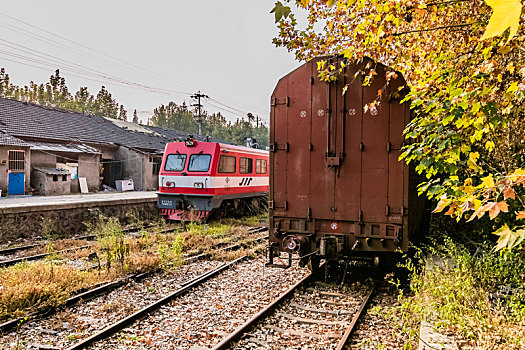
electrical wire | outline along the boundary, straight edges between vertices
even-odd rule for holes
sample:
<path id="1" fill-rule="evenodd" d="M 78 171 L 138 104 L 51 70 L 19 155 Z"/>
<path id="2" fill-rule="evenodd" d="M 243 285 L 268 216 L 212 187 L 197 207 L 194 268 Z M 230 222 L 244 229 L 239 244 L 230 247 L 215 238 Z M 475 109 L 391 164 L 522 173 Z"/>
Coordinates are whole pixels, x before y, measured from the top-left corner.
<path id="1" fill-rule="evenodd" d="M 83 78 L 78 75 L 85 75 L 90 80 L 104 83 L 108 82 L 118 86 L 129 87 L 133 87 L 153 93 L 157 93 L 165 95 L 191 95 L 191 93 L 165 89 L 134 82 L 112 76 L 108 74 L 41 52 L 9 41 L 4 39 L 0 39 L 1 40 L 10 44 L 10 48 L 30 54 L 34 54 L 30 51 L 36 52 L 35 56 L 45 59 L 42 55 L 49 57 L 47 62 L 35 60 L 27 57 L 15 56 L 17 58 L 31 62 L 49 66 L 57 64 L 57 60 L 64 67 L 69 67 L 65 70 L 78 74 L 73 76 Z M 124 64 L 141 72 L 145 71 L 160 77 L 165 78 L 165 76 L 149 70 L 134 64 L 92 48 L 56 34 L 1 12 L 0 15 L 13 20 L 67 42 Z M 20 34 L 25 35 L 52 46 L 56 47 L 94 58 L 100 61 L 101 58 L 93 54 L 82 52 L 68 45 L 32 32 L 8 23 L 0 23 L 0 25 Z M 225 112 L 239 116 L 245 116 L 247 112 L 219 101 L 216 99 L 212 99 L 213 102 L 209 104 Z M 16 54 L 5 52 L 3 53 L 12 57 Z M 11 59 L 9 61 L 21 64 L 23 63 Z M 268 120 L 264 117 L 259 117 L 263 120 Z M 102 59 L 105 63 L 109 60 Z M 101 79 L 104 81 L 96 80 L 95 78 Z M 29 66 L 36 67 L 33 65 L 29 64 Z M 41 66 L 36 68 L 43 69 Z M 14 45 L 19 47 L 12 47 Z"/>

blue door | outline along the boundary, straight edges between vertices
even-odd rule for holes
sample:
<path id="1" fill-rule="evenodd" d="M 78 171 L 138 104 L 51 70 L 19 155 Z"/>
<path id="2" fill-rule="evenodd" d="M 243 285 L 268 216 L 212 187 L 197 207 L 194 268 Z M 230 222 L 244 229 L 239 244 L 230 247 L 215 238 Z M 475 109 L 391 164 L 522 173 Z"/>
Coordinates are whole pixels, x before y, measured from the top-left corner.
<path id="1" fill-rule="evenodd" d="M 8 195 L 23 195 L 24 193 L 25 181 L 25 174 L 23 173 L 9 173 L 8 176 Z"/>

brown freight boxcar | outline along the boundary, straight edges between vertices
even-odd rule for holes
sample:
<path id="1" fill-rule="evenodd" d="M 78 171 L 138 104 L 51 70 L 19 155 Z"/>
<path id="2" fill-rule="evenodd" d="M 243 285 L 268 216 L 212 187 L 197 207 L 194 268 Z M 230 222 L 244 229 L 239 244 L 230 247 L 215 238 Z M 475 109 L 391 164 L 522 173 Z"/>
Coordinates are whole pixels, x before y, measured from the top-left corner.
<path id="1" fill-rule="evenodd" d="M 426 227 L 427 218 L 426 199 L 417 196 L 418 177 L 413 168 L 398 160 L 404 140 L 402 132 L 410 118 L 409 104 L 400 102 L 407 90 L 401 74 L 391 74 L 388 85 L 385 75 L 387 67 L 367 59 L 359 63 L 346 65 L 335 81 L 328 83 L 318 77 L 318 61 L 325 60 L 339 69 L 344 59 L 336 57 L 325 57 L 312 60 L 280 79 L 271 97 L 270 164 L 270 215 L 269 266 L 286 267 L 291 264 L 293 254 L 297 254 L 302 263 L 312 262 L 315 266 L 320 258 L 332 260 L 364 256 L 378 258 L 384 253 L 407 250 L 409 241 L 422 234 Z M 289 265 L 276 265 L 272 259 L 282 252 L 289 253 Z M 363 81 L 373 68 L 376 73 L 368 86 L 363 86 Z M 374 101 L 379 101 L 373 106 L 369 105 Z"/>

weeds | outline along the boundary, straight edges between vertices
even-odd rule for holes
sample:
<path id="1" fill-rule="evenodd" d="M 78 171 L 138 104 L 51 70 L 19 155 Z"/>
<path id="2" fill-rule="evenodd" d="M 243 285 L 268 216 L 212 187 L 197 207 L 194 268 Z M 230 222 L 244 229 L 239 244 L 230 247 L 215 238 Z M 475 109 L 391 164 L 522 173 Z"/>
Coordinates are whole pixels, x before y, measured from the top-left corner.
<path id="1" fill-rule="evenodd" d="M 421 319 L 429 321 L 443 333 L 454 334 L 459 342 L 480 349 L 522 349 L 525 345 L 523 341 L 525 334 L 525 306 L 522 292 L 506 300 L 498 301 L 489 297 L 502 285 L 509 285 L 518 290 L 522 290 L 525 284 L 522 276 L 525 259 L 519 251 L 497 253 L 490 249 L 488 244 L 473 254 L 463 246 L 456 244 L 446 237 L 441 244 L 432 246 L 426 258 L 420 253 L 416 255 L 417 264 L 408 259 L 403 265 L 411 274 L 410 285 L 412 296 L 401 296 L 402 305 L 398 316 L 398 324 L 401 331 L 414 339 L 417 335 Z"/>
<path id="2" fill-rule="evenodd" d="M 118 219 L 116 218 L 108 218 L 102 215 L 101 215 L 95 225 L 88 225 L 88 233 L 96 235 L 102 253 L 105 257 L 105 263 L 109 272 L 112 262 L 119 262 L 124 271 L 127 267 L 125 259 L 129 252 L 128 246 L 125 244 L 124 233 Z"/>
<path id="3" fill-rule="evenodd" d="M 163 268 L 167 269 L 171 267 L 179 266 L 182 262 L 181 257 L 184 245 L 184 239 L 181 235 L 177 235 L 174 241 L 169 244 L 165 244 L 161 243 L 159 244 L 158 249 L 159 254 L 161 263 Z"/>
<path id="4" fill-rule="evenodd" d="M 0 299 L 0 319 L 4 319 L 11 316 L 21 316 L 28 310 L 33 310 L 56 306 L 61 304 L 70 296 L 71 292 L 87 287 L 100 282 L 104 279 L 94 272 L 83 272 L 78 270 L 73 267 L 64 265 L 54 266 L 42 261 L 43 262 L 23 263 L 0 270 L 0 284 L 1 288 Z"/>
<path id="5" fill-rule="evenodd" d="M 58 239 L 59 237 L 59 232 L 56 220 L 50 218 L 46 218 L 42 217 L 41 225 L 41 229 L 42 235 L 47 241 L 54 241 Z"/>

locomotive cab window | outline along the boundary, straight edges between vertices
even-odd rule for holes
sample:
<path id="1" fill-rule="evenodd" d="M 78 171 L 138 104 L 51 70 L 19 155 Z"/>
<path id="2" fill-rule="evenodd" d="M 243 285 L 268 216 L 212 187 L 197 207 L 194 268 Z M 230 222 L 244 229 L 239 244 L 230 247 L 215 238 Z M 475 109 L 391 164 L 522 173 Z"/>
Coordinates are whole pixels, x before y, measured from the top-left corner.
<path id="1" fill-rule="evenodd" d="M 164 170 L 167 171 L 180 171 L 184 170 L 185 165 L 187 156 L 185 155 L 187 154 L 169 154 L 166 159 L 165 167 Z"/>
<path id="2" fill-rule="evenodd" d="M 256 173 L 259 174 L 266 174 L 267 172 L 267 160 L 263 159 L 257 159 L 256 162 Z"/>
<path id="3" fill-rule="evenodd" d="M 210 163 L 211 159 L 211 155 L 209 154 L 192 154 L 190 157 L 187 170 L 190 172 L 205 172 L 209 170 Z"/>
<path id="4" fill-rule="evenodd" d="M 243 174 L 249 174 L 253 172 L 253 160 L 254 159 L 241 157 L 240 160 L 240 167 L 239 165 L 240 173 Z"/>
<path id="5" fill-rule="evenodd" d="M 229 156 L 221 155 L 219 159 L 218 170 L 219 173 L 233 173 L 235 172 L 236 164 L 236 158 L 233 156 Z"/>

